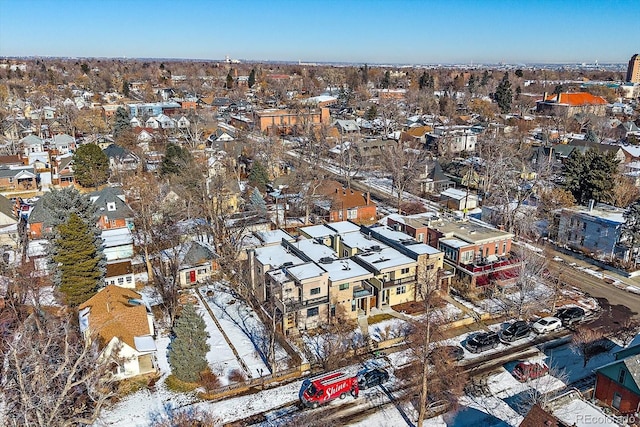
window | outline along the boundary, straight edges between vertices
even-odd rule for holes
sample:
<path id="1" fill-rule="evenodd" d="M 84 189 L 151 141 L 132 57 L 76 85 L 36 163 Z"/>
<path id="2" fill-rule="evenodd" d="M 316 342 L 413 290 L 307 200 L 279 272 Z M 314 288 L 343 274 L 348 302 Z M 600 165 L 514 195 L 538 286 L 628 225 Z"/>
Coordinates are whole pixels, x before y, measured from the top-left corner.
<path id="1" fill-rule="evenodd" d="M 401 269 L 401 274 L 408 274 L 410 269 L 408 268 L 405 268 Z"/>
<path id="2" fill-rule="evenodd" d="M 621 368 L 619 372 L 618 381 L 619 383 L 624 384 L 624 382 L 626 375 L 626 370 L 625 370 Z"/>
<path id="3" fill-rule="evenodd" d="M 339 290 L 345 290 L 349 289 L 349 283 L 344 283 L 339 286 Z"/>
<path id="4" fill-rule="evenodd" d="M 202 268 L 197 270 L 197 274 L 202 275 L 200 274 L 205 274 L 207 273 L 207 269 L 206 268 Z"/>
<path id="5" fill-rule="evenodd" d="M 419 233 L 418 235 L 418 239 L 416 239 L 420 242 L 423 242 L 424 238 L 424 233 Z"/>
<path id="6" fill-rule="evenodd" d="M 15 178 L 10 177 L 9 179 L 9 183 L 13 183 L 14 179 Z"/>
<path id="7" fill-rule="evenodd" d="M 349 251 L 346 249 L 344 249 L 343 252 L 343 257 L 348 257 L 349 255 Z"/>
<path id="8" fill-rule="evenodd" d="M 320 294 L 320 287 L 316 287 L 318 288 L 312 288 L 310 292 L 311 295 L 316 295 Z"/>
<path id="9" fill-rule="evenodd" d="M 116 203 L 114 202 L 110 202 L 108 203 L 107 204 L 107 210 L 110 211 L 116 211 Z"/>
<path id="10" fill-rule="evenodd" d="M 401 295 L 405 293 L 406 291 L 406 286 L 403 285 L 396 288 L 396 295 Z"/>
<path id="11" fill-rule="evenodd" d="M 132 283 L 133 279 L 131 276 L 127 276 L 126 278 L 126 282 L 129 284 Z"/>
<path id="12" fill-rule="evenodd" d="M 620 409 L 621 401 L 621 396 L 619 393 L 615 392 L 614 393 L 612 401 L 612 405 L 614 408 L 619 410 Z"/>
<path id="13" fill-rule="evenodd" d="M 317 307 L 313 307 L 315 308 L 311 308 L 307 309 L 307 317 L 313 317 L 318 315 L 319 313 L 319 308 Z"/>
<path id="14" fill-rule="evenodd" d="M 348 210 L 347 211 L 347 219 L 357 219 L 358 214 L 358 210 L 356 209 L 350 209 Z"/>
<path id="15" fill-rule="evenodd" d="M 330 313 L 331 317 L 335 317 L 336 313 L 336 307 L 333 303 L 330 307 Z"/>
<path id="16" fill-rule="evenodd" d="M 120 285 L 124 284 L 124 278 L 122 277 L 120 277 L 116 280 L 118 281 L 118 285 Z"/>
<path id="17" fill-rule="evenodd" d="M 506 249 L 507 245 L 506 242 L 503 242 L 502 255 L 505 255 L 506 253 Z"/>

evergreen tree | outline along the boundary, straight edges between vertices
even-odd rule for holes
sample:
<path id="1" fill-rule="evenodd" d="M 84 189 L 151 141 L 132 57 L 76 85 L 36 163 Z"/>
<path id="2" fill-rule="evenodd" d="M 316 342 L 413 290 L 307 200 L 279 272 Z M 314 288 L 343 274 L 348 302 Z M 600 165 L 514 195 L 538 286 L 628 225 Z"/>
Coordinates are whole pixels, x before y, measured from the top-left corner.
<path id="1" fill-rule="evenodd" d="M 636 249 L 640 246 L 640 201 L 637 201 L 628 208 L 624 215 L 625 222 L 622 227 L 622 236 L 628 247 Z"/>
<path id="2" fill-rule="evenodd" d="M 125 80 L 123 82 L 122 88 L 122 92 L 125 97 L 129 97 L 130 93 L 129 81 Z"/>
<path id="3" fill-rule="evenodd" d="M 128 112 L 122 107 L 118 107 L 114 116 L 113 133 L 114 138 L 117 138 L 126 131 L 131 130 L 130 118 Z"/>
<path id="4" fill-rule="evenodd" d="M 98 287 L 103 281 L 103 272 L 100 266 L 102 259 L 102 251 L 96 244 L 90 228 L 77 214 L 72 213 L 66 223 L 58 226 L 58 236 L 54 242 L 57 250 L 53 258 L 56 268 L 56 273 L 59 279 L 59 289 L 65 295 L 66 303 L 71 306 L 76 306 L 86 301 L 96 293 Z"/>
<path id="5" fill-rule="evenodd" d="M 73 167 L 75 180 L 84 187 L 94 186 L 97 189 L 99 185 L 107 182 L 110 174 L 109 164 L 109 160 L 106 154 L 102 151 L 98 145 L 90 143 L 79 146 L 73 156 Z"/>
<path id="6" fill-rule="evenodd" d="M 516 95 L 515 94 L 515 99 L 519 99 L 521 94 L 522 90 L 520 86 L 517 86 L 515 91 Z"/>
<path id="7" fill-rule="evenodd" d="M 500 110 L 504 114 L 509 112 L 511 107 L 512 99 L 511 83 L 509 81 L 508 71 L 507 73 L 506 71 L 501 81 L 497 86 L 494 98 L 497 103 Z"/>
<path id="8" fill-rule="evenodd" d="M 368 76 L 369 69 L 367 64 L 364 64 L 363 68 L 362 69 L 362 81 L 365 85 L 368 83 L 369 79 L 369 74 Z"/>
<path id="9" fill-rule="evenodd" d="M 173 329 L 175 336 L 171 344 L 171 348 L 168 355 L 173 374 L 180 380 L 188 382 L 196 382 L 199 378 L 199 374 L 208 368 L 206 357 L 210 347 L 206 340 L 209 336 L 205 328 L 205 323 L 201 315 L 197 313 L 192 303 L 185 305 L 179 318 L 177 319 Z"/>
<path id="10" fill-rule="evenodd" d="M 382 88 L 384 89 L 388 89 L 390 84 L 390 72 L 388 69 L 385 73 L 381 83 Z"/>
<path id="11" fill-rule="evenodd" d="M 252 166 L 248 178 L 250 184 L 257 187 L 261 189 L 265 189 L 266 185 L 269 181 L 269 178 L 267 170 L 263 164 L 259 161 L 255 161 Z"/>
<path id="12" fill-rule="evenodd" d="M 564 91 L 564 86 L 561 84 L 557 84 L 554 89 L 553 94 L 559 95 L 560 94 Z"/>
<path id="13" fill-rule="evenodd" d="M 599 139 L 595 132 L 591 129 L 588 129 L 585 134 L 585 141 L 593 143 L 599 143 Z"/>
<path id="14" fill-rule="evenodd" d="M 248 79 L 248 87 L 251 88 L 255 85 L 256 79 L 255 74 L 255 69 L 252 69 L 250 72 Z"/>
<path id="15" fill-rule="evenodd" d="M 166 148 L 166 151 L 160 167 L 160 173 L 163 175 L 180 175 L 191 161 L 191 155 L 188 150 L 174 143 L 169 143 Z"/>
<path id="16" fill-rule="evenodd" d="M 484 87 L 485 86 L 488 84 L 490 78 L 488 70 L 485 70 L 482 76 L 480 83 L 480 85 Z"/>
<path id="17" fill-rule="evenodd" d="M 524 77 L 523 76 L 523 71 L 522 69 L 518 69 L 515 71 L 515 75 L 520 78 Z"/>
<path id="18" fill-rule="evenodd" d="M 369 121 L 370 121 L 374 120 L 377 116 L 377 107 L 374 105 L 372 105 L 366 110 L 365 115 L 365 119 Z"/>
<path id="19" fill-rule="evenodd" d="M 81 66 L 81 69 L 84 75 L 88 74 L 90 70 L 89 66 L 85 63 L 84 62 Z M 44 66 L 44 63 L 41 65 Z"/>
<path id="20" fill-rule="evenodd" d="M 229 70 L 228 74 L 226 78 L 226 83 L 225 85 L 226 89 L 231 89 L 233 86 L 234 80 L 232 74 L 232 70 Z"/>
<path id="21" fill-rule="evenodd" d="M 261 214 L 265 214 L 267 211 L 267 207 L 262 195 L 257 187 L 254 187 L 252 192 L 249 198 L 249 202 L 251 209 Z"/>
<path id="22" fill-rule="evenodd" d="M 419 79 L 419 89 L 422 90 L 428 87 L 429 83 L 429 77 L 426 72 L 427 71 L 423 71 L 423 72 Z"/>
<path id="23" fill-rule="evenodd" d="M 577 201 L 582 204 L 586 204 L 592 199 L 597 202 L 609 202 L 613 200 L 613 196 L 614 178 L 617 173 L 618 163 L 614 152 L 602 152 L 592 149 L 588 149 L 583 155 L 579 150 L 575 149 L 565 161 L 563 173 L 565 189 L 571 192 Z"/>
<path id="24" fill-rule="evenodd" d="M 469 93 L 473 95 L 475 93 L 476 83 L 476 79 L 474 75 L 472 74 L 469 79 L 468 83 L 468 87 Z"/>

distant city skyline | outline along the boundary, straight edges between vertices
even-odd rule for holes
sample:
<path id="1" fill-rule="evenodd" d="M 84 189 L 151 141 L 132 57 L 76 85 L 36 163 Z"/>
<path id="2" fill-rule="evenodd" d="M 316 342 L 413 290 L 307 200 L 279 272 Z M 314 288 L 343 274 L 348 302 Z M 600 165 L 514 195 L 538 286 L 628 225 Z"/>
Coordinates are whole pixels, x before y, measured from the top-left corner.
<path id="1" fill-rule="evenodd" d="M 0 56 L 27 56 L 195 59 L 210 60 L 229 58 L 254 61 L 335 62 L 382 64 L 581 63 L 626 63 L 632 55 L 640 52 L 640 32 L 637 26 L 637 0 L 533 1 L 488 0 L 484 1 L 372 0 L 332 1 L 327 0 L 223 1 L 188 0 L 182 1 L 144 1 L 0 0 Z"/>

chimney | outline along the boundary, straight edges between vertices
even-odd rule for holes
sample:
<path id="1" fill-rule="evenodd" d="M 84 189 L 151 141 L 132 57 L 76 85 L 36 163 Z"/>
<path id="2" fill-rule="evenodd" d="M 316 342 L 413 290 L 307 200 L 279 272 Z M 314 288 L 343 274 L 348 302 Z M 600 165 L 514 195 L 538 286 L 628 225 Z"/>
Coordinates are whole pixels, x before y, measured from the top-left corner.
<path id="1" fill-rule="evenodd" d="M 367 206 L 370 205 L 371 202 L 370 197 L 370 193 L 368 190 L 366 193 L 366 204 Z"/>
<path id="2" fill-rule="evenodd" d="M 594 199 L 590 199 L 589 201 L 588 210 L 590 213 L 593 209 L 594 205 L 595 202 Z"/>

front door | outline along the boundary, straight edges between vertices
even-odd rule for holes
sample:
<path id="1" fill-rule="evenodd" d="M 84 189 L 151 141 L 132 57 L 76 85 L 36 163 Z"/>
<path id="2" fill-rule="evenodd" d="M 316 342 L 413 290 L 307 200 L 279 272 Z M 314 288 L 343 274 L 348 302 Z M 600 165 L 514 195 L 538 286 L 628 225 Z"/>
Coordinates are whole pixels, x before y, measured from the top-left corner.
<path id="1" fill-rule="evenodd" d="M 195 283 L 196 281 L 196 272 L 195 270 L 191 270 L 189 274 L 189 279 L 190 283 Z"/>
<path id="2" fill-rule="evenodd" d="M 389 291 L 388 289 L 382 291 L 382 299 L 381 301 L 383 305 L 384 305 L 388 304 L 389 296 Z"/>

